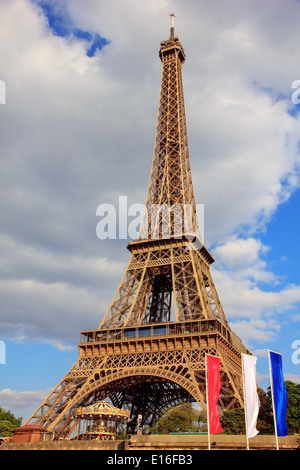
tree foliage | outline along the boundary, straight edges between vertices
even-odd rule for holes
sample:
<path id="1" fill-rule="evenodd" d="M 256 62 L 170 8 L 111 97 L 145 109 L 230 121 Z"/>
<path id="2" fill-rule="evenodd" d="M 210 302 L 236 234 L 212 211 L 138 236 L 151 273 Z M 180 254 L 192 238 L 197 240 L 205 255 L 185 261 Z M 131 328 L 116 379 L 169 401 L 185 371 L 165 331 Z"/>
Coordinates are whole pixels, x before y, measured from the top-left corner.
<path id="1" fill-rule="evenodd" d="M 0 407 L 0 436 L 2 437 L 11 436 L 12 434 L 12 430 L 21 425 L 21 418 L 15 418 L 15 417 L 10 411 L 4 410 L 4 409 Z"/>
<path id="2" fill-rule="evenodd" d="M 160 434 L 169 434 L 172 432 L 207 431 L 206 422 L 206 414 L 193 407 L 191 403 L 185 403 L 169 409 L 160 417 L 155 425 L 149 429 L 151 433 Z M 286 418 L 289 434 L 300 433 L 300 385 L 289 381 L 285 381 L 288 397 L 288 406 Z M 257 422 L 257 429 L 260 434 L 274 434 L 274 423 L 271 394 L 270 389 L 266 391 L 262 389 L 258 388 L 258 394 L 260 402 L 260 407 Z M 245 434 L 245 411 L 241 407 L 233 410 L 225 412 L 220 416 L 221 425 L 226 434 Z"/>
<path id="3" fill-rule="evenodd" d="M 285 381 L 286 388 L 288 397 L 288 404 L 286 417 L 286 421 L 289 433 L 289 434 L 300 433 L 300 384 L 297 384 L 290 381 Z M 271 393 L 271 388 L 269 387 L 266 394 L 269 405 L 271 406 L 272 402 Z"/>
<path id="4" fill-rule="evenodd" d="M 300 385 L 286 380 L 285 384 L 288 396 L 288 405 L 286 419 L 289 434 L 292 434 L 300 432 Z M 258 394 L 260 402 L 260 407 L 257 422 L 257 429 L 260 434 L 275 434 L 271 392 L 270 387 L 269 387 L 266 392 L 258 387 Z M 221 424 L 226 434 L 245 434 L 245 414 L 244 409 L 236 409 L 224 413 L 221 418 Z"/>
<path id="5" fill-rule="evenodd" d="M 226 412 L 225 411 L 220 420 L 221 425 L 226 435 L 227 434 L 232 435 L 245 434 L 245 419 L 244 410 L 240 408 L 229 411 Z"/>
<path id="6" fill-rule="evenodd" d="M 169 434 L 172 432 L 187 432 L 192 430 L 194 431 L 198 429 L 200 421 L 204 419 L 203 415 L 197 410 L 193 407 L 191 403 L 184 403 L 169 409 L 160 417 L 155 425 L 149 430 L 153 433 L 160 434 Z"/>

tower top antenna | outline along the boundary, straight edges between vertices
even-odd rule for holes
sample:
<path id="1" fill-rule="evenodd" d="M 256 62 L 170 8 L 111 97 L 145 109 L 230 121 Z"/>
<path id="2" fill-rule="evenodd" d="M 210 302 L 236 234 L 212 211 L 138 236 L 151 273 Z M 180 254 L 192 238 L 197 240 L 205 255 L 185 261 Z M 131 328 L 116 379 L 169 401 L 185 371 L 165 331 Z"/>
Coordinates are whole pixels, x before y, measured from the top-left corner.
<path id="1" fill-rule="evenodd" d="M 173 38 L 174 38 L 174 21 L 175 15 L 173 12 L 171 15 L 170 13 L 171 21 L 171 26 L 170 37 Z"/>

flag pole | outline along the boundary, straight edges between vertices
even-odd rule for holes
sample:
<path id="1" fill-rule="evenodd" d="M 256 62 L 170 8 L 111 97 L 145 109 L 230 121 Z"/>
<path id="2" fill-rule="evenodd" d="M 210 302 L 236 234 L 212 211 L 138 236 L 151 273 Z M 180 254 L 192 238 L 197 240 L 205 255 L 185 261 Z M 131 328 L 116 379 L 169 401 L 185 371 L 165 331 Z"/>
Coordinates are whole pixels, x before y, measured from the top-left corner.
<path id="1" fill-rule="evenodd" d="M 210 443 L 210 433 L 209 414 L 209 410 L 208 387 L 207 368 L 207 354 L 205 354 L 205 368 L 206 386 L 206 400 L 207 416 L 207 420 L 208 438 L 208 450 L 211 450 Z"/>
<path id="2" fill-rule="evenodd" d="M 270 350 L 268 350 L 269 368 L 270 379 L 271 389 L 272 405 L 273 411 L 274 425 L 275 433 L 276 445 L 276 449 L 279 450 L 278 440 L 277 429 L 276 413 L 274 399 L 273 385 L 272 368 L 271 363 Z"/>
<path id="3" fill-rule="evenodd" d="M 243 385 L 244 403 L 245 420 L 245 424 L 246 440 L 247 450 L 249 450 L 249 446 L 248 431 L 247 415 L 247 411 L 246 406 L 247 408 L 246 399 L 246 391 L 245 382 L 244 363 L 244 353 L 241 353 L 242 365 L 242 369 Z"/>

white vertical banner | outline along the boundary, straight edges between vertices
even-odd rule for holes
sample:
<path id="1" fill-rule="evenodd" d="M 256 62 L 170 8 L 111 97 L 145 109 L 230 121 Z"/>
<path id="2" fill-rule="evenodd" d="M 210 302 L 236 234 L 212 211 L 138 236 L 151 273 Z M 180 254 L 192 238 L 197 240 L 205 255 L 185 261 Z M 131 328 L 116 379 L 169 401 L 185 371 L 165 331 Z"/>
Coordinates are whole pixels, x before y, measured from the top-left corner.
<path id="1" fill-rule="evenodd" d="M 257 357 L 250 355 L 242 354 L 243 377 L 244 385 L 244 394 L 246 431 L 247 439 L 253 437 L 259 433 L 256 428 L 257 419 L 259 411 L 260 403 L 257 391 L 256 378 L 256 367 Z"/>

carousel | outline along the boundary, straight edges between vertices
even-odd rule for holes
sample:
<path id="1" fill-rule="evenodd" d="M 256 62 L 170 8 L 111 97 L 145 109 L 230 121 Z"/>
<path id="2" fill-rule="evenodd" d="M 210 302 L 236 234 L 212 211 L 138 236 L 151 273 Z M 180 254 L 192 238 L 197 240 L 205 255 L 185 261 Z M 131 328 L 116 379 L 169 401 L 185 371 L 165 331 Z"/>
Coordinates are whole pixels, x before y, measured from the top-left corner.
<path id="1" fill-rule="evenodd" d="M 119 409 L 105 401 L 100 401 L 93 404 L 83 407 L 78 408 L 72 417 L 78 421 L 77 436 L 78 439 L 96 440 L 113 440 L 123 435 L 127 428 L 127 424 L 130 419 L 130 410 Z"/>

